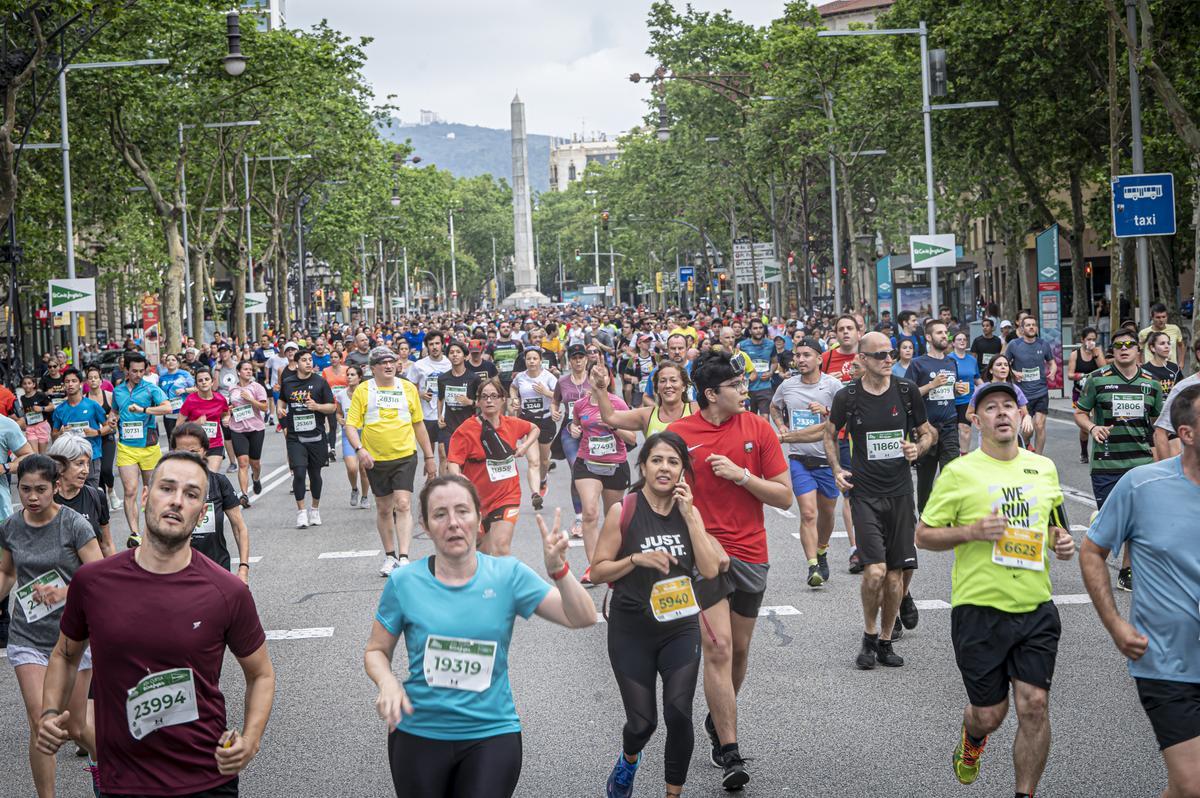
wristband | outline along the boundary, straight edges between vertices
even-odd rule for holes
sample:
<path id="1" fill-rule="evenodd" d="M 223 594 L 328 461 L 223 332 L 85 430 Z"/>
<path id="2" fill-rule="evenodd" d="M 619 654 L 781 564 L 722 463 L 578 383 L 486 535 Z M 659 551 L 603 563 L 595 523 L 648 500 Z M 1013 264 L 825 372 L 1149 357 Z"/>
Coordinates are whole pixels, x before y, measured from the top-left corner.
<path id="1" fill-rule="evenodd" d="M 564 561 L 562 569 L 555 573 L 549 575 L 552 580 L 556 582 L 560 580 L 570 572 L 569 562 Z"/>
<path id="2" fill-rule="evenodd" d="M 751 477 L 751 473 L 749 472 L 748 468 L 743 468 L 744 474 L 743 478 L 735 483 L 739 486 L 743 486 L 748 483 Z"/>
<path id="3" fill-rule="evenodd" d="M 242 567 L 249 569 L 250 565 L 249 564 L 245 562 L 241 562 L 238 566 L 240 568 L 244 568 Z"/>

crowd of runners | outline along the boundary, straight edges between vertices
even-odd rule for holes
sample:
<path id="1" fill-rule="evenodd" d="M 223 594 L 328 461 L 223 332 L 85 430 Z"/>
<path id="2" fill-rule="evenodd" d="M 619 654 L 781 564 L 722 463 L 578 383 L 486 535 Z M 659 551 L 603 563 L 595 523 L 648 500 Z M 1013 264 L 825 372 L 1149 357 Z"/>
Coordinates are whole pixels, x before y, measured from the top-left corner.
<path id="1" fill-rule="evenodd" d="M 693 312 L 565 307 L 415 316 L 396 323 L 340 325 L 287 335 L 268 329 L 254 342 L 188 340 L 153 364 L 131 338 L 114 367 L 51 352 L 0 400 L 5 485 L 0 492 L 0 632 L 28 714 L 28 762 L 39 798 L 55 795 L 56 752 L 67 743 L 86 758 L 96 796 L 232 796 L 264 736 L 275 693 L 275 674 L 250 587 L 255 530 L 278 522 L 256 517 L 266 437 L 283 435 L 297 529 L 323 525 L 324 471 L 342 460 L 352 509 L 375 509 L 383 585 L 363 662 L 389 733 L 386 756 L 397 796 L 511 796 L 521 775 L 522 731 L 509 684 L 508 659 L 516 615 L 578 629 L 606 616 L 609 659 L 626 717 L 605 795 L 629 797 L 661 707 L 665 738 L 663 794 L 682 795 L 695 745 L 694 698 L 702 667 L 707 755 L 725 790 L 742 790 L 752 776 L 739 744 L 738 705 L 769 573 L 820 590 L 843 570 L 859 578 L 863 638 L 844 660 L 862 670 L 905 666 L 897 642 L 920 622 L 912 590 L 920 551 L 953 551 L 951 638 L 966 697 L 960 733 L 945 749 L 956 779 L 976 781 L 990 736 L 1016 708 L 1015 797 L 1034 796 L 1051 746 L 1049 698 L 1062 623 L 1051 597 L 1051 562 L 1076 558 L 1095 609 L 1128 665 L 1165 760 L 1169 798 L 1200 795 L 1200 543 L 1192 517 L 1200 508 L 1200 375 L 1185 376 L 1186 338 L 1157 305 L 1150 326 L 1081 331 L 1066 358 L 1027 311 L 1011 322 L 983 312 L 978 334 L 943 307 L 935 317 L 813 314 L 790 320 L 725 311 Z M 1088 463 L 1097 511 L 1079 540 L 1071 535 L 1057 465 L 1044 455 L 1051 386 L 1070 382 L 1081 462 Z M 764 510 L 795 505 L 804 563 L 769 558 Z M 228 730 L 220 674 L 226 649 L 237 659 L 247 684 L 241 729 Z M 509 555 L 526 505 L 542 538 L 542 562 L 526 563 Z M 570 484 L 571 509 L 544 506 L 554 469 Z M 850 544 L 849 561 L 831 565 L 828 548 L 839 513 Z M 1134 594 L 1128 618 L 1118 612 L 1107 562 L 1121 556 L 1115 587 Z M 587 566 L 576 574 L 566 560 L 571 538 L 581 538 Z M 436 553 L 413 559 L 414 518 Z M 392 665 L 402 638 L 407 668 L 398 676 Z"/>

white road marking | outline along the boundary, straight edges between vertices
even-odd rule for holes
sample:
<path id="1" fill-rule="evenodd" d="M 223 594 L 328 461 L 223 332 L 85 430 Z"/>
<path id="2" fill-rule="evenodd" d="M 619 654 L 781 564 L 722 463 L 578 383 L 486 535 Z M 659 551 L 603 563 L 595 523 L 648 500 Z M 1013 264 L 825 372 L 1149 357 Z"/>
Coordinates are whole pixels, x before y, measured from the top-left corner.
<path id="1" fill-rule="evenodd" d="M 248 558 L 247 564 L 256 564 L 262 560 L 262 556 L 252 556 Z M 241 562 L 239 557 L 231 557 L 231 564 L 235 566 Z"/>
<path id="2" fill-rule="evenodd" d="M 936 599 L 925 599 L 923 600 L 914 600 L 915 606 L 920 610 L 945 609 L 951 608 L 950 604 L 944 601 Z"/>
<path id="3" fill-rule="evenodd" d="M 800 610 L 790 605 L 780 605 L 778 606 L 768 606 L 760 607 L 759 612 L 759 617 L 797 616 L 802 614 Z M 597 613 L 596 619 L 597 623 L 604 623 L 605 619 L 601 613 Z"/>
<path id="4" fill-rule="evenodd" d="M 1097 509 L 1094 497 L 1088 493 L 1077 489 L 1067 485 L 1062 485 L 1061 489 L 1064 495 L 1087 507 L 1093 509 Z"/>
<path id="5" fill-rule="evenodd" d="M 7 655 L 7 650 L 6 648 L 4 649 L 0 649 L 0 658 L 7 658 L 8 654 Z"/>
<path id="6" fill-rule="evenodd" d="M 336 559 L 357 558 L 374 557 L 380 554 L 380 550 L 352 550 L 346 551 L 325 552 L 318 555 L 318 559 Z"/>
<path id="7" fill-rule="evenodd" d="M 1087 531 L 1089 527 L 1084 525 L 1078 524 L 1072 524 L 1069 530 L 1073 533 L 1083 533 Z"/>
<path id="8" fill-rule="evenodd" d="M 284 480 L 290 478 L 290 473 L 289 466 L 285 463 L 259 479 L 260 483 L 267 483 L 282 473 L 287 472 L 284 477 L 271 484 L 264 484 L 262 492 L 258 495 L 254 495 L 252 489 L 248 498 L 251 504 L 253 504 Z"/>
<path id="9" fill-rule="evenodd" d="M 831 539 L 844 539 L 848 538 L 847 532 L 840 530 L 834 530 L 831 535 Z M 800 532 L 791 532 L 792 537 L 798 540 L 800 539 Z"/>
<path id="10" fill-rule="evenodd" d="M 1065 594 L 1052 596 L 1052 600 L 1056 605 L 1079 604 L 1090 604 L 1091 600 L 1089 594 Z"/>
<path id="11" fill-rule="evenodd" d="M 323 638 L 332 637 L 334 633 L 334 627 L 321 627 L 317 628 L 305 628 L 285 630 L 272 630 L 264 632 L 267 640 L 285 640 L 304 639 Z"/>
<path id="12" fill-rule="evenodd" d="M 773 510 L 780 515 L 786 518 L 793 519 L 797 518 L 796 514 L 789 510 L 781 509 L 777 507 L 772 507 Z"/>

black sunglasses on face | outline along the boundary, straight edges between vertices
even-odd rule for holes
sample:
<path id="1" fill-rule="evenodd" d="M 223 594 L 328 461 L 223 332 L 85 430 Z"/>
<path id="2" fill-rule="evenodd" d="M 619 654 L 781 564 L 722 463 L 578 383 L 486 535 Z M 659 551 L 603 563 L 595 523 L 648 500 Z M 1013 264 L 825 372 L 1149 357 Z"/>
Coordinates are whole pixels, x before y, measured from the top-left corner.
<path id="1" fill-rule="evenodd" d="M 860 352 L 864 356 L 879 361 L 883 361 L 889 359 L 898 359 L 899 354 L 898 350 L 881 350 L 883 351 L 871 352 Z"/>

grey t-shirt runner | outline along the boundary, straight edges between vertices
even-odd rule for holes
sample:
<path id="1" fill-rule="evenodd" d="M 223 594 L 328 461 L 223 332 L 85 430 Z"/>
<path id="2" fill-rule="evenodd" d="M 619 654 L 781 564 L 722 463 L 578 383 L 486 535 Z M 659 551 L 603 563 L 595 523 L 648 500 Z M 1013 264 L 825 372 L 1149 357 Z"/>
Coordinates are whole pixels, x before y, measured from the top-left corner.
<path id="1" fill-rule="evenodd" d="M 15 601 L 11 611 L 10 645 L 33 648 L 48 654 L 57 642 L 62 609 L 58 608 L 31 624 L 27 618 L 21 588 L 55 569 L 64 582 L 69 583 L 82 564 L 77 552 L 96 536 L 90 524 L 80 513 L 62 506 L 55 518 L 43 527 L 31 527 L 25 522 L 23 511 L 17 511 L 0 525 L 0 547 L 11 553 L 16 571 L 16 583 L 12 591 Z"/>
<path id="2" fill-rule="evenodd" d="M 772 405 L 780 410 L 791 429 L 799 429 L 824 422 L 826 418 L 811 410 L 809 405 L 815 401 L 827 409 L 832 406 L 834 395 L 845 386 L 840 380 L 828 374 L 820 373 L 818 382 L 805 384 L 801 375 L 795 375 L 784 380 L 777 389 L 772 399 Z M 825 457 L 823 442 L 819 441 L 811 443 L 786 443 L 787 455 Z"/>
<path id="3" fill-rule="evenodd" d="M 1039 337 L 1030 343 L 1020 338 L 1010 341 L 1005 351 L 1010 360 L 1014 377 L 1019 377 L 1018 383 L 1026 397 L 1031 400 L 1040 398 L 1048 394 L 1048 388 L 1046 380 L 1047 372 L 1046 364 L 1051 361 L 1052 353 L 1050 345 Z"/>

